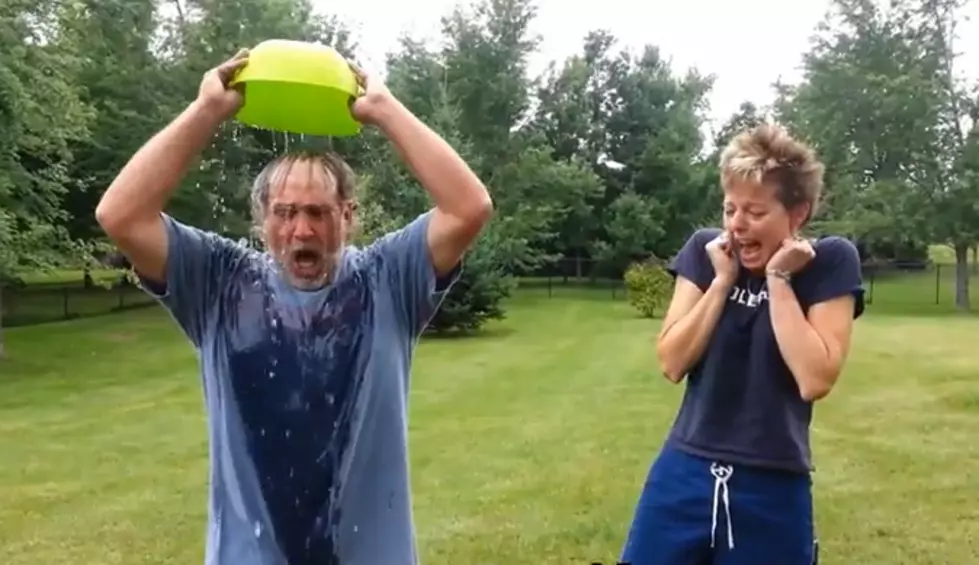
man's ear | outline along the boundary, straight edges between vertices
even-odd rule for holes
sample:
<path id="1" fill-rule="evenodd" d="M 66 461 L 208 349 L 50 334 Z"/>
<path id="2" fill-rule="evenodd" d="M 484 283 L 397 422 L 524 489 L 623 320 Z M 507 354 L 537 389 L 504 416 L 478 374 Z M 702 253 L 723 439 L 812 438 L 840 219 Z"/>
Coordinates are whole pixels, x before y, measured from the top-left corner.
<path id="1" fill-rule="evenodd" d="M 350 223 L 354 222 L 356 216 L 356 212 L 358 208 L 358 202 L 352 198 L 351 200 L 347 201 L 343 207 L 343 218 L 346 222 Z"/>
<path id="2" fill-rule="evenodd" d="M 344 220 L 348 227 L 347 228 L 346 239 L 349 244 L 353 239 L 359 228 L 356 212 L 358 207 L 358 202 L 355 200 L 350 200 L 344 207 L 343 212 Z"/>
<path id="3" fill-rule="evenodd" d="M 258 241 L 262 246 L 263 248 L 267 248 L 267 243 L 264 231 L 261 225 L 256 224 L 252 226 L 251 231 L 253 239 Z"/>

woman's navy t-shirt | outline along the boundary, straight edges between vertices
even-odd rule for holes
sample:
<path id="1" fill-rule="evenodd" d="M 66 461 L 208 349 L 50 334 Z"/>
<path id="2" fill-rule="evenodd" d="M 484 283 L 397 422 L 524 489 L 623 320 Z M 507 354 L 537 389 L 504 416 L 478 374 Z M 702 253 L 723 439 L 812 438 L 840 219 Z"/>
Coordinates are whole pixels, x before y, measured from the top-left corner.
<path id="1" fill-rule="evenodd" d="M 686 390 L 668 441 L 674 446 L 691 454 L 729 463 L 806 473 L 812 470 L 809 431 L 812 415 L 812 403 L 803 400 L 795 380 L 780 354 L 771 323 L 766 280 L 742 268 L 702 358 L 688 371 Z M 814 304 L 850 294 L 856 298 L 854 317 L 860 317 L 864 307 L 860 259 L 855 246 L 843 237 L 825 237 L 814 242 L 815 258 L 792 279 L 792 286 L 804 312 Z M 714 271 L 704 246 L 721 233 L 721 229 L 700 229 L 689 239 L 670 265 L 671 274 L 689 279 L 705 292 L 714 278 Z"/>

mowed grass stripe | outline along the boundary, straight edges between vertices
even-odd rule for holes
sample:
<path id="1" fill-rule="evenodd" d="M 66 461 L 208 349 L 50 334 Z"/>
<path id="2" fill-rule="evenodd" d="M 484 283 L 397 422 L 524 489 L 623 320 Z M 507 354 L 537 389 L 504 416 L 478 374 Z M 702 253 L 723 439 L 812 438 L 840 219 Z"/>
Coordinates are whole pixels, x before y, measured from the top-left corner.
<path id="1" fill-rule="evenodd" d="M 420 344 L 412 380 L 410 435 L 416 523 L 423 562 L 477 564 L 615 562 L 649 464 L 673 419 L 683 388 L 667 384 L 658 373 L 653 342 L 658 322 L 638 319 L 624 301 L 612 299 L 609 290 L 558 289 L 553 299 L 537 289 L 516 294 L 505 321 L 492 324 L 480 338 L 426 339 Z M 10 565 L 200 563 L 205 531 L 207 459 L 203 404 L 194 353 L 167 316 L 155 308 L 114 316 L 17 329 L 6 334 L 12 359 L 0 364 L 0 562 Z M 825 564 L 964 564 L 978 561 L 979 450 L 973 441 L 979 431 L 979 349 L 974 345 L 979 323 L 975 318 L 885 315 L 872 309 L 858 324 L 850 360 L 836 392 L 817 406 L 813 433 L 818 524 Z"/>

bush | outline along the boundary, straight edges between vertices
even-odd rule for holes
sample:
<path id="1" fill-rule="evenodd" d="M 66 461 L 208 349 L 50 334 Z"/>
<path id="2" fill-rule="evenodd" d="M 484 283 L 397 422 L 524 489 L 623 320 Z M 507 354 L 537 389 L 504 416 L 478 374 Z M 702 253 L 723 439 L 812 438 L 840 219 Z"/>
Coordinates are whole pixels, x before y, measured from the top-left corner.
<path id="1" fill-rule="evenodd" d="M 487 321 L 504 319 L 503 301 L 512 293 L 513 281 L 495 258 L 486 241 L 482 240 L 467 254 L 461 275 L 432 319 L 427 329 L 432 333 L 470 332 L 479 330 Z"/>
<path id="2" fill-rule="evenodd" d="M 506 245 L 508 241 L 500 236 L 494 226 L 482 234 L 473 248 L 466 253 L 463 269 L 459 279 L 450 291 L 426 328 L 429 333 L 464 333 L 479 330 L 489 321 L 504 319 L 504 301 L 510 294 L 514 286 L 513 278 L 507 275 L 509 257 L 514 256 L 514 251 Z M 366 247 L 379 238 L 399 228 L 415 217 L 412 212 L 403 217 L 393 214 L 382 206 L 375 190 L 379 185 L 374 177 L 364 176 L 359 187 L 361 205 L 358 211 L 358 227 L 355 233 L 354 243 L 361 247 Z"/>
<path id="3" fill-rule="evenodd" d="M 654 318 L 657 314 L 665 312 L 672 294 L 673 284 L 673 278 L 660 260 L 654 258 L 639 262 L 632 263 L 625 272 L 624 278 L 629 302 L 638 310 L 643 317 Z"/>

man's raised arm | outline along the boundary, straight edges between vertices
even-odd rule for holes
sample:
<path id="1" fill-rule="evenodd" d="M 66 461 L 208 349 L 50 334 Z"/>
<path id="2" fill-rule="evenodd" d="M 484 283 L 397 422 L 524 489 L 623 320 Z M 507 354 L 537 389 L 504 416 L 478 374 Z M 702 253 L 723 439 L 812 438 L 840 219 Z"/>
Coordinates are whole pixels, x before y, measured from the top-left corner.
<path id="1" fill-rule="evenodd" d="M 430 195 L 435 204 L 427 231 L 428 248 L 432 264 L 438 277 L 442 277 L 451 272 L 491 218 L 493 207 L 491 198 L 485 186 L 468 165 L 444 139 L 414 116 L 379 80 L 373 80 L 355 67 L 365 92 L 353 105 L 354 116 L 359 120 L 376 125 L 392 143 L 411 172 Z"/>
<path id="2" fill-rule="evenodd" d="M 140 148 L 121 171 L 104 194 L 96 210 L 96 218 L 105 233 L 128 259 L 138 274 L 149 281 L 164 284 L 169 245 L 167 232 L 161 214 L 167 202 L 194 160 L 211 140 L 220 124 L 236 112 L 242 102 L 242 94 L 227 86 L 234 74 L 247 60 L 247 51 L 243 50 L 234 57 L 206 74 L 202 81 L 198 97 L 177 118 Z"/>

